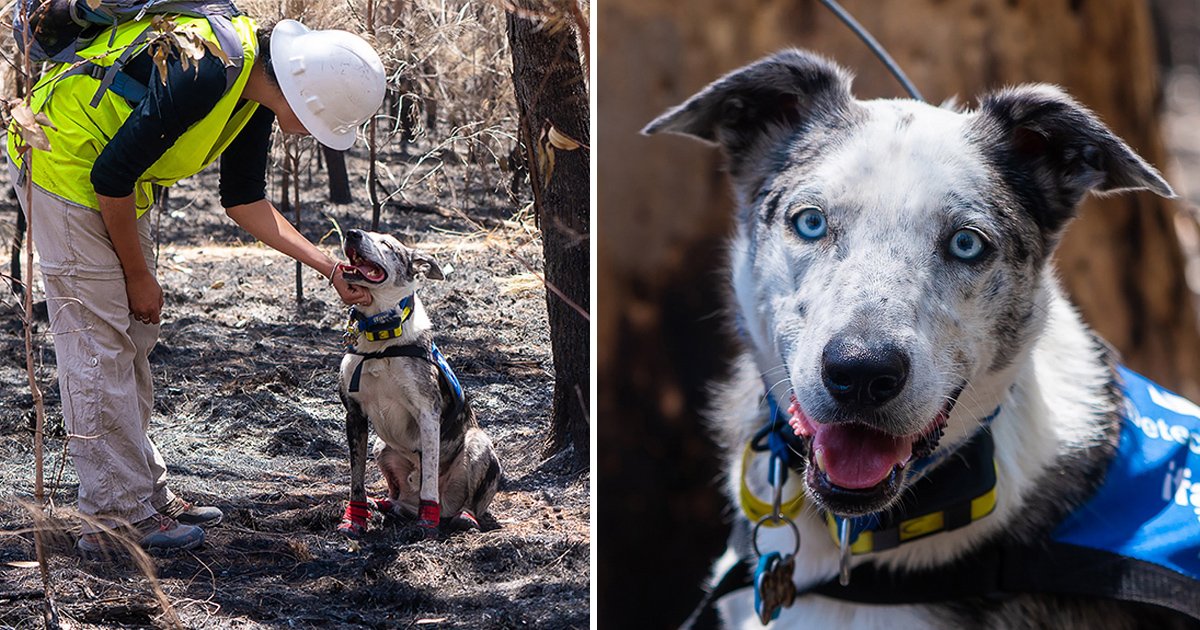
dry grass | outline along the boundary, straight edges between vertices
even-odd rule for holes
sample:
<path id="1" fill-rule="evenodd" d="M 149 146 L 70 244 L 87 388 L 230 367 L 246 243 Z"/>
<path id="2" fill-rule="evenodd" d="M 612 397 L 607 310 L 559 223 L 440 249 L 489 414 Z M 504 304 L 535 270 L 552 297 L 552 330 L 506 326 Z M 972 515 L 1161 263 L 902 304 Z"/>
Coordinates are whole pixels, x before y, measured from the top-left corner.
<path id="1" fill-rule="evenodd" d="M 441 627 L 496 627 L 496 615 L 533 628 L 586 626 L 588 484 L 543 463 L 535 447 L 547 425 L 551 386 L 543 294 L 539 291 L 504 292 L 500 279 L 521 280 L 524 269 L 467 224 L 430 213 L 402 218 L 416 224 L 399 230 L 455 267 L 449 282 L 428 286 L 426 294 L 455 365 L 501 455 L 510 483 L 491 509 L 498 527 L 476 536 L 456 535 L 436 542 L 412 541 L 404 523 L 373 523 L 373 535 L 351 548 L 333 532 L 344 504 L 347 474 L 342 417 L 336 394 L 336 333 L 343 313 L 330 290 L 313 291 L 311 307 L 298 310 L 289 301 L 290 262 L 264 247 L 233 247 L 224 241 L 179 245 L 180 230 L 193 228 L 171 222 L 158 273 L 174 298 L 155 367 L 162 379 L 154 420 L 156 442 L 170 463 L 173 487 L 189 498 L 225 508 L 228 523 L 210 530 L 207 544 L 195 553 L 154 560 L 153 574 L 186 628 L 349 626 L 406 627 L 423 618 L 449 618 Z M 43 528 L 49 541 L 48 563 L 65 623 L 95 625 L 166 625 L 152 584 L 132 562 L 80 562 L 70 553 L 79 520 L 72 511 L 54 508 L 55 522 Z M 37 596 L 37 569 L 29 566 L 31 517 L 0 495 L 0 583 L 0 626 L 30 627 L 40 600 L 28 599 L 9 605 L 5 596 Z M 0 415 L 0 478 L 12 498 L 29 497 L 29 442 L 14 409 Z M 57 505 L 73 505 L 78 481 L 70 469 L 60 422 L 45 452 L 50 496 Z M 512 244 L 522 256 L 535 261 L 540 246 L 529 241 L 523 224 L 497 223 L 488 237 Z M 24 389 L 13 367 L 0 360 L 0 399 L 16 399 Z M 188 192 L 210 195 L 215 174 L 208 173 L 201 187 L 179 187 L 174 204 L 182 204 Z M 2 332 L 15 326 L 11 315 L 0 317 L 0 359 L 15 349 Z M 343 205 L 332 210 L 344 226 L 359 209 Z M 201 233 L 223 220 L 211 213 L 191 213 L 192 221 L 208 216 Z M 373 494 L 384 491 L 372 466 Z M 364 618 L 357 626 L 343 620 L 351 613 Z"/>
<path id="2" fill-rule="evenodd" d="M 486 1 L 454 0 L 418 0 L 381 3 L 370 0 L 242 0 L 238 6 L 267 27 L 284 18 L 298 19 L 313 29 L 338 28 L 365 35 L 377 47 L 388 73 L 388 99 L 376 119 L 375 150 L 380 156 L 379 163 L 396 165 L 381 168 L 379 196 L 385 201 L 403 201 L 418 187 L 457 208 L 478 192 L 494 191 L 504 179 L 494 174 L 515 153 L 516 112 L 510 80 L 510 63 L 503 9 Z M 0 96 L 6 101 L 19 97 L 19 63 L 7 20 L 12 8 L 6 8 L 0 33 Z M 289 162 L 294 191 L 298 188 L 300 171 L 318 158 L 315 141 L 276 138 L 274 173 Z M 174 612 L 157 584 L 154 568 L 132 544 L 126 544 L 154 592 L 161 615 L 159 622 L 167 626 L 179 626 Z M 45 514 L 35 506 L 28 506 L 32 530 L 53 538 L 72 539 L 63 529 L 61 508 Z M 0 214 L 0 242 L 6 251 L 16 234 L 14 213 Z M 475 165 L 467 169 L 458 168 L 452 178 L 443 167 L 446 163 Z M 5 293 L 0 301 L 6 309 L 21 307 Z M 351 182 L 363 183 L 362 173 L 351 170 Z M 0 120 L 7 128 L 7 110 L 0 106 Z M 295 554 L 306 555 L 305 549 L 293 548 Z M 6 532 L 10 536 L 28 532 Z"/>
<path id="3" fill-rule="evenodd" d="M 156 576 L 153 560 L 137 543 L 136 533 L 128 523 L 115 527 L 110 527 L 74 510 L 57 507 L 45 512 L 37 504 L 21 501 L 19 506 L 28 513 L 31 521 L 30 527 L 23 529 L 0 531 L 0 537 L 23 538 L 38 536 L 48 541 L 53 546 L 73 545 L 78 533 L 72 522 L 91 523 L 105 541 L 102 550 L 90 560 L 101 562 L 129 562 L 138 572 L 146 577 L 149 592 L 142 595 L 151 598 L 160 623 L 167 628 L 181 628 L 182 624 Z"/>

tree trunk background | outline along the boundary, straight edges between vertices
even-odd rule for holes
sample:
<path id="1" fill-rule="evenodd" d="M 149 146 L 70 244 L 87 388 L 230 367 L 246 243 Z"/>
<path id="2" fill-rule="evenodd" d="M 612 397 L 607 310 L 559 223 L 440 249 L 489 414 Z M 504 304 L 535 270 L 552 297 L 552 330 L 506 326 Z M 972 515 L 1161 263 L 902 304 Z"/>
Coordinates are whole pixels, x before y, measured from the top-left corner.
<path id="1" fill-rule="evenodd" d="M 346 204 L 352 201 L 351 189 L 345 159 L 345 152 L 336 150 L 322 145 L 321 149 L 325 159 L 329 185 L 329 202 L 336 204 Z"/>
<path id="2" fill-rule="evenodd" d="M 563 293 L 572 302 L 587 313 L 590 305 L 590 256 L 589 235 L 590 197 L 589 100 L 578 50 L 577 28 L 564 20 L 551 29 L 509 13 L 507 20 L 513 59 L 513 80 L 521 121 L 522 142 L 532 152 L 554 151 L 553 166 L 544 172 L 532 170 L 530 179 L 544 248 L 544 274 L 547 284 Z M 552 424 L 546 446 L 549 455 L 574 447 L 572 462 L 576 466 L 588 464 L 590 449 L 589 407 L 590 334 L 588 317 L 548 288 L 546 296 L 555 374 L 555 385 Z M 574 150 L 554 149 L 542 141 L 543 131 L 552 127 L 584 146 Z M 542 163 L 530 158 L 530 164 Z"/>
<path id="3" fill-rule="evenodd" d="M 598 607 L 602 627 L 675 627 L 699 599 L 707 567 L 724 546 L 729 508 L 718 490 L 719 469 L 697 412 L 707 403 L 705 384 L 724 367 L 730 340 L 723 331 L 724 240 L 730 226 L 731 199 L 717 152 L 683 138 L 638 136 L 638 129 L 721 74 L 783 47 L 800 46 L 826 54 L 856 73 L 855 92 L 860 98 L 904 96 L 898 84 L 860 42 L 815 0 L 692 0 L 606 0 L 599 4 L 599 128 L 604 130 L 604 148 L 599 157 L 599 408 Z M 1139 153 L 1165 173 L 1168 160 L 1159 134 L 1156 50 L 1148 6 L 1140 0 L 978 0 L 971 2 L 845 0 L 843 4 L 882 42 L 932 103 L 956 96 L 967 105 L 986 90 L 1023 82 L 1056 82 L 1097 113 Z M 1128 366 L 1194 399 L 1200 396 L 1200 332 L 1174 229 L 1175 203 L 1143 193 L 1087 200 L 1057 253 L 1064 284 L 1089 323 L 1119 350 Z"/>
<path id="4" fill-rule="evenodd" d="M 15 231 L 11 242 L 10 277 L 11 290 L 14 296 L 22 295 L 23 290 L 21 260 L 21 253 L 27 227 L 25 214 L 18 203 L 14 205 L 16 213 Z"/>

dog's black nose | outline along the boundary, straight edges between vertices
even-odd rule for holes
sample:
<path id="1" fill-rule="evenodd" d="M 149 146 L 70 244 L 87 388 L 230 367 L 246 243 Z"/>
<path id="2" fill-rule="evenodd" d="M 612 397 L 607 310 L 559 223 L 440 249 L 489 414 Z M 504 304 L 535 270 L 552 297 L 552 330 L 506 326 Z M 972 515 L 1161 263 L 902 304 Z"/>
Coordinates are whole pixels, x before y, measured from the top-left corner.
<path id="1" fill-rule="evenodd" d="M 906 382 L 909 365 L 908 355 L 891 343 L 872 344 L 859 337 L 851 336 L 834 337 L 825 347 L 822 356 L 822 374 L 824 386 L 837 401 L 875 407 L 880 406 L 897 396 L 902 390 Z"/>
<path id="2" fill-rule="evenodd" d="M 345 242 L 350 243 L 361 241 L 364 237 L 364 231 L 353 229 L 346 232 L 345 237 Z"/>

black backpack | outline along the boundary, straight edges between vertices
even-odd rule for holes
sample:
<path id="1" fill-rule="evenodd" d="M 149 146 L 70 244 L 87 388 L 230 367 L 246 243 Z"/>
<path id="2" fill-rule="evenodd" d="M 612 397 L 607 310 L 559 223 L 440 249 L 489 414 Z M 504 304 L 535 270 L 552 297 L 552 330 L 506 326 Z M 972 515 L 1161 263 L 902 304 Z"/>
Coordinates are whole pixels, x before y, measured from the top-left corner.
<path id="1" fill-rule="evenodd" d="M 145 95 L 146 87 L 120 70 L 132 55 L 140 51 L 143 43 L 152 33 L 149 27 L 133 41 L 111 66 L 100 66 L 79 56 L 77 51 L 91 45 L 99 35 L 107 30 L 114 38 L 116 25 L 141 19 L 150 14 L 179 15 L 207 19 L 219 43 L 227 69 L 227 89 L 233 85 L 240 73 L 243 61 L 242 45 L 231 19 L 242 14 L 230 0 L 18 0 L 14 8 L 13 35 L 20 51 L 36 62 L 72 63 L 77 65 L 59 78 L 85 73 L 101 81 L 100 86 L 91 102 L 92 107 L 97 106 L 104 92 L 109 90 L 132 102 L 139 102 Z"/>

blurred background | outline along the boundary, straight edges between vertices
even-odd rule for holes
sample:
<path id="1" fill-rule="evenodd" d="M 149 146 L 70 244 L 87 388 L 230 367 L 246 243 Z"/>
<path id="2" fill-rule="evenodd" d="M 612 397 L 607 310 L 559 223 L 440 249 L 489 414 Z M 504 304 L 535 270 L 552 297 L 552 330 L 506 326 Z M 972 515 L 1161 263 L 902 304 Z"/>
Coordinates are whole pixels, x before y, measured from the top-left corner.
<path id="1" fill-rule="evenodd" d="M 678 627 L 698 601 L 709 564 L 723 549 L 731 512 L 718 489 L 718 459 L 698 414 L 707 404 L 705 384 L 722 374 L 735 342 L 722 333 L 724 241 L 730 226 L 731 200 L 717 151 L 680 137 L 642 137 L 636 132 L 663 110 L 680 102 L 722 74 L 785 46 L 805 47 L 831 57 L 854 72 L 858 98 L 899 97 L 902 89 L 857 38 L 815 0 L 604 0 L 598 4 L 598 126 L 605 146 L 599 154 L 598 494 L 597 513 L 599 617 L 600 627 Z M 985 90 L 1022 82 L 1058 83 L 1096 112 L 1140 154 L 1163 171 L 1181 197 L 1173 202 L 1142 193 L 1087 200 L 1056 256 L 1063 281 L 1087 321 L 1121 352 L 1127 365 L 1192 398 L 1200 398 L 1200 327 L 1196 316 L 1200 274 L 1196 203 L 1200 201 L 1200 3 L 1195 0 L 909 0 L 903 1 L 845 0 L 844 5 L 889 50 L 931 103 L 955 97 L 969 106 Z"/>

